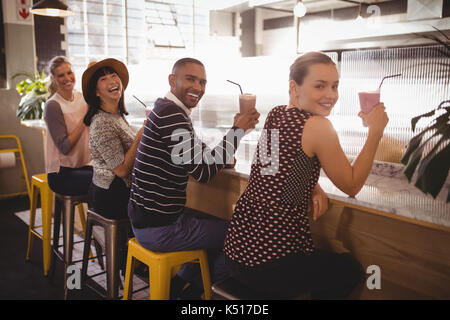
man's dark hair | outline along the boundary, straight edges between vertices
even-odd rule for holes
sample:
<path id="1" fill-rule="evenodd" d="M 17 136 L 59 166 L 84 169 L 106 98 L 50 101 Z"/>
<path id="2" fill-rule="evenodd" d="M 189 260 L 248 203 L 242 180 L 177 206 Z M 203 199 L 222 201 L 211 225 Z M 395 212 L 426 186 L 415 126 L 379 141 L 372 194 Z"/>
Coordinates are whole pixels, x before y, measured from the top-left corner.
<path id="1" fill-rule="evenodd" d="M 172 74 L 175 74 L 176 70 L 181 67 L 188 63 L 192 63 L 197 64 L 203 67 L 204 69 L 204 67 L 203 63 L 196 59 L 187 57 L 188 58 L 183 58 L 176 61 L 172 69 Z"/>

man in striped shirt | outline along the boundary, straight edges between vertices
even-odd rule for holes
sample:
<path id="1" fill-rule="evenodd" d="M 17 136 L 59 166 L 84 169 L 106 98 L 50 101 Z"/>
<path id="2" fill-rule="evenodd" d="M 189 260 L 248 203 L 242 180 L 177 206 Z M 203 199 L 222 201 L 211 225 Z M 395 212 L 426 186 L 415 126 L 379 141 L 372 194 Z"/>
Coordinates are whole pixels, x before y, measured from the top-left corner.
<path id="1" fill-rule="evenodd" d="M 194 131 L 190 117 L 191 111 L 198 103 L 204 94 L 207 80 L 204 66 L 199 60 L 184 57 L 176 62 L 169 77 L 170 90 L 164 98 L 157 99 L 154 108 L 148 117 L 138 149 L 132 176 L 132 184 L 128 211 L 135 235 L 141 245 L 151 250 L 162 252 L 188 250 L 207 249 L 213 282 L 219 280 L 227 275 L 222 251 L 228 222 L 222 220 L 199 218 L 185 212 L 186 190 L 189 175 L 198 181 L 206 183 L 228 163 L 233 162 L 235 150 L 245 131 L 254 127 L 258 121 L 259 114 L 254 108 L 245 114 L 237 114 L 234 119 L 234 124 L 224 137 L 221 143 L 212 150 L 199 140 Z M 179 271 L 178 276 L 194 285 L 199 291 L 202 287 L 201 276 L 197 264 L 186 264 Z"/>

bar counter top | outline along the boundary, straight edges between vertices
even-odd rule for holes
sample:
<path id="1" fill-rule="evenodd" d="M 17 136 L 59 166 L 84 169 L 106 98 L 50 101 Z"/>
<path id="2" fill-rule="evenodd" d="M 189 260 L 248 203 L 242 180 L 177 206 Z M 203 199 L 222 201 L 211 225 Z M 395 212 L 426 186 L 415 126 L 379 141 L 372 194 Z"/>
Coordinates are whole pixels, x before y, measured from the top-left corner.
<path id="1" fill-rule="evenodd" d="M 441 226 L 450 231 L 450 203 L 445 203 L 445 197 L 447 194 L 449 186 L 448 179 L 444 188 L 435 200 L 429 195 L 424 194 L 423 192 L 414 186 L 414 183 L 409 183 L 407 179 L 403 174 L 403 165 L 398 164 L 375 161 L 371 173 L 362 189 L 354 198 L 347 195 L 338 189 L 331 181 L 322 170 L 319 183 L 328 196 L 330 201 L 354 208 L 373 212 L 381 214 L 392 214 L 425 222 Z M 235 175 L 248 179 L 250 171 L 251 162 L 238 156 L 236 165 L 234 169 L 225 169 L 224 173 Z"/>

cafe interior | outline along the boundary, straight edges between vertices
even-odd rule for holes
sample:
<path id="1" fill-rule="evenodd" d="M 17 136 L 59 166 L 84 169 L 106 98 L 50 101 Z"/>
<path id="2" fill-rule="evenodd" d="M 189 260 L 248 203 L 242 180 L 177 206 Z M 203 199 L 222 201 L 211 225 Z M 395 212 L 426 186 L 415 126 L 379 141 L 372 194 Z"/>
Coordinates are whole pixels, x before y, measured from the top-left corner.
<path id="1" fill-rule="evenodd" d="M 315 247 L 329 251 L 350 253 L 363 267 L 365 277 L 350 298 L 356 300 L 450 300 L 450 184 L 449 171 L 450 46 L 450 2 L 445 0 L 146 0 L 3 0 L 0 9 L 0 235 L 0 299 L 152 299 L 152 287 L 171 286 L 165 282 L 152 283 L 146 275 L 120 273 L 116 278 L 109 273 L 118 271 L 110 267 L 104 232 L 109 226 L 99 224 L 91 231 L 97 239 L 88 249 L 87 278 L 78 278 L 84 260 L 87 205 L 83 199 L 69 199 L 72 208 L 59 214 L 59 242 L 51 235 L 56 229 L 54 203 L 60 198 L 48 188 L 45 167 L 46 125 L 42 117 L 42 109 L 47 98 L 48 63 L 56 55 L 66 56 L 70 61 L 77 80 L 75 87 L 80 92 L 82 74 L 90 62 L 114 57 L 126 64 L 130 75 L 125 97 L 128 123 L 138 130 L 156 100 L 169 91 L 168 76 L 175 61 L 183 57 L 194 57 L 204 63 L 208 81 L 204 96 L 192 112 L 191 119 L 197 135 L 210 147 L 217 145 L 230 127 L 239 108 L 240 92 L 254 93 L 260 118 L 256 128 L 244 136 L 237 150 L 235 167 L 223 170 L 206 184 L 189 178 L 186 207 L 225 220 L 231 220 L 236 202 L 247 186 L 252 163 L 267 115 L 273 107 L 288 104 L 288 82 L 289 68 L 295 58 L 309 51 L 322 51 L 335 62 L 339 73 L 339 99 L 328 118 L 337 132 L 341 146 L 351 163 L 359 153 L 369 132 L 359 119 L 360 103 L 358 92 L 379 90 L 380 99 L 385 105 L 389 120 L 377 150 L 371 171 L 361 191 L 354 197 L 350 197 L 335 186 L 322 170 L 318 181 L 328 197 L 328 211 L 316 221 L 311 221 L 311 232 Z M 205 299 L 252 299 L 237 286 L 214 284 L 204 294 Z M 407 158 L 415 137 L 435 123 L 437 118 L 444 119 L 441 126 L 427 132 L 415 159 Z M 19 92 L 24 80 L 35 86 L 42 85 L 42 92 Z M 34 104 L 26 104 L 35 111 L 24 112 L 25 99 L 34 99 Z M 430 160 L 442 150 L 439 162 Z M 425 169 L 426 161 L 437 167 Z M 177 266 L 166 265 L 173 274 Z"/>

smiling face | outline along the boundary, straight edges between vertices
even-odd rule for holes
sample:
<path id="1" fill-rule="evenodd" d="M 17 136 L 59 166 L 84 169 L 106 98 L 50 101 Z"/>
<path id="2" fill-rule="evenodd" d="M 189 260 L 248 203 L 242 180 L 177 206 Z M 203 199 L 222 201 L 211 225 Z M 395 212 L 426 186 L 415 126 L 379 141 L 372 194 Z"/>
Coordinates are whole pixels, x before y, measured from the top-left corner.
<path id="1" fill-rule="evenodd" d="M 290 103 L 295 106 L 312 113 L 315 115 L 328 116 L 339 98 L 338 92 L 339 76 L 335 65 L 331 64 L 321 64 L 314 64 L 309 66 L 307 75 L 305 76 L 301 85 L 298 85 L 294 80 L 290 80 Z"/>
<path id="2" fill-rule="evenodd" d="M 101 75 L 97 81 L 96 94 L 100 99 L 101 102 L 110 101 L 118 103 L 122 95 L 123 87 L 122 83 L 117 73 L 114 72 L 110 73 L 106 73 L 103 75 Z"/>
<path id="3" fill-rule="evenodd" d="M 72 93 L 73 90 L 75 85 L 75 75 L 73 71 L 72 70 L 71 65 L 67 63 L 63 63 L 58 67 L 53 70 L 52 79 L 52 80 L 56 82 L 58 89 L 59 92 L 63 92 Z"/>
<path id="4" fill-rule="evenodd" d="M 174 74 L 169 75 L 169 83 L 171 88 L 171 92 L 188 108 L 194 108 L 198 103 L 204 94 L 207 80 L 206 79 L 206 73 L 204 67 L 195 63 L 187 63 L 175 69 Z"/>

